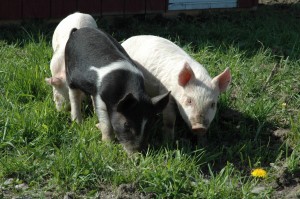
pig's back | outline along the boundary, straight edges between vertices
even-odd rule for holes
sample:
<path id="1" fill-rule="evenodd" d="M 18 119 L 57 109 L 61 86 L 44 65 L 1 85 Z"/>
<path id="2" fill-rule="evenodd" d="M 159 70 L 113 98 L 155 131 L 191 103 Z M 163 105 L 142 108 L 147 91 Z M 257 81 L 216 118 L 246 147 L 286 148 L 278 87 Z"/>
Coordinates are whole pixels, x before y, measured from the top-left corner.
<path id="1" fill-rule="evenodd" d="M 112 82 L 112 76 L 116 76 L 117 73 L 124 74 L 130 73 L 139 74 L 132 77 L 138 79 L 137 82 L 140 82 L 141 73 L 138 70 L 127 55 L 122 52 L 123 51 L 126 53 L 120 44 L 114 40 L 111 36 L 100 30 L 86 27 L 76 30 L 72 33 L 66 45 L 65 56 L 67 80 L 71 88 L 79 88 L 88 94 L 94 95 L 97 91 L 97 88 L 100 83 L 103 90 L 106 84 L 101 84 L 102 80 Z M 116 90 L 112 85 L 110 91 Z"/>
<path id="2" fill-rule="evenodd" d="M 197 78 L 202 78 L 197 74 L 201 74 L 209 77 L 207 72 L 204 67 L 194 60 L 183 50 L 180 47 L 168 40 L 160 37 L 149 35 L 141 35 L 132 37 L 123 42 L 122 45 L 129 55 L 133 60 L 139 63 L 139 66 L 143 72 L 145 79 L 146 83 L 147 91 L 154 94 L 158 93 L 154 91 L 163 90 L 171 90 L 175 89 L 174 86 L 177 86 L 178 75 L 183 66 L 185 62 L 189 63 L 195 73 Z"/>
<path id="3" fill-rule="evenodd" d="M 148 69 L 154 72 L 156 71 L 159 72 L 163 70 L 171 71 L 176 70 L 176 67 L 164 67 L 158 68 L 159 65 L 170 65 L 186 59 L 191 59 L 183 50 L 170 41 L 160 37 L 149 35 L 142 35 L 140 36 L 135 36 L 128 39 L 122 43 L 122 45 L 131 58 L 137 61 Z"/>
<path id="4" fill-rule="evenodd" d="M 66 48 L 65 54 L 67 60 L 67 55 L 72 58 L 69 63 L 74 62 L 75 65 L 69 64 L 70 68 L 79 63 L 88 67 L 91 66 L 98 68 L 105 66 L 117 61 L 127 60 L 129 58 L 121 52 L 116 41 L 113 40 L 109 35 L 102 31 L 98 29 L 86 27 L 74 31 L 71 35 L 67 43 Z"/>
<path id="5" fill-rule="evenodd" d="M 122 45 L 131 58 L 138 63 L 142 71 L 145 78 L 146 87 L 148 92 L 152 95 L 157 95 L 159 90 L 169 90 L 169 88 L 162 88 L 168 85 L 168 83 L 173 82 L 176 75 L 179 73 L 180 67 L 175 67 L 185 60 L 190 58 L 186 53 L 171 42 L 165 39 L 159 37 L 148 35 L 143 35 L 141 36 L 135 36 L 128 39 L 122 43 Z"/>
<path id="6" fill-rule="evenodd" d="M 58 47 L 59 48 L 64 48 L 69 37 L 70 33 L 73 28 L 77 28 L 77 29 L 85 27 L 90 27 L 97 28 L 97 26 L 96 22 L 92 16 L 88 14 L 79 13 L 75 13 L 68 16 L 61 21 L 56 28 L 53 35 L 52 42 L 52 47 L 55 53 Z"/>

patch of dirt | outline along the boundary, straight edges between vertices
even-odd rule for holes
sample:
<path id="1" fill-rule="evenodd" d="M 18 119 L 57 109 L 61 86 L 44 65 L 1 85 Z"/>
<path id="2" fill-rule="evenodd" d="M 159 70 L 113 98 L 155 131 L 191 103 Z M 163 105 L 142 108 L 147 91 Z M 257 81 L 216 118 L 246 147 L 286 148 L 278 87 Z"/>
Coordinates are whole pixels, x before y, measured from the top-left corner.
<path id="1" fill-rule="evenodd" d="M 290 131 L 289 129 L 284 129 L 280 128 L 276 130 L 273 132 L 273 135 L 278 138 L 282 141 L 284 141 L 287 137 L 287 136 Z"/>
<path id="2" fill-rule="evenodd" d="M 274 183 L 273 188 L 276 190 L 273 194 L 272 198 L 276 199 L 278 198 L 295 199 L 299 199 L 300 197 L 300 171 L 299 171 L 292 173 L 288 172 L 287 169 L 285 169 L 278 172 L 276 180 L 276 183 Z"/>
<path id="3" fill-rule="evenodd" d="M 276 190 L 273 195 L 273 198 L 282 198 L 295 199 L 299 199 L 300 197 L 300 183 L 299 176 L 297 177 L 295 177 L 290 174 L 288 175 L 282 175 L 281 177 L 277 178 L 277 182 Z"/>
<path id="4" fill-rule="evenodd" d="M 139 192 L 135 184 L 121 184 L 116 190 L 111 187 L 103 187 L 101 191 L 100 189 L 99 196 L 99 198 L 112 199 L 151 199 L 155 198 L 155 194 L 149 193 L 147 194 Z"/>
<path id="5" fill-rule="evenodd" d="M 80 199 L 87 198 L 87 195 L 90 195 L 90 198 L 117 199 L 153 199 L 157 197 L 156 194 L 152 193 L 143 193 L 138 190 L 135 184 L 121 184 L 119 187 L 115 188 L 113 186 L 105 185 L 102 186 L 92 195 L 85 193 L 81 193 L 69 192 L 62 194 L 61 192 L 60 194 L 54 191 L 47 191 L 46 193 L 42 191 L 41 190 L 37 192 L 33 191 L 32 192 L 28 191 L 17 191 L 11 188 L 8 188 L 0 187 L 0 198 L 4 198 L 25 199 L 30 199 L 37 198 L 44 194 L 46 198 L 54 198 L 73 199 L 77 198 Z"/>
<path id="6" fill-rule="evenodd" d="M 296 199 L 300 199 L 300 170 L 293 172 L 294 173 L 289 172 L 286 165 L 282 164 L 283 165 L 280 165 L 276 168 L 277 172 L 276 178 L 276 182 L 274 182 L 273 187 L 275 190 L 273 194 L 272 198 Z M 274 131 L 273 130 L 273 135 L 277 138 L 281 140 L 282 142 L 287 139 L 288 134 L 290 131 L 290 129 L 286 129 L 280 128 Z"/>

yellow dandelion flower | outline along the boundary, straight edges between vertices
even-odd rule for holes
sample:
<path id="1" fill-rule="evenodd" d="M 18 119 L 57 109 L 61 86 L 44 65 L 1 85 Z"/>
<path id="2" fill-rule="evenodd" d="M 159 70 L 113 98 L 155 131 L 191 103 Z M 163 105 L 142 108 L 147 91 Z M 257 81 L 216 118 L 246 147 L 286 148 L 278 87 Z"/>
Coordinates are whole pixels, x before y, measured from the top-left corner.
<path id="1" fill-rule="evenodd" d="M 281 104 L 282 108 L 285 108 L 287 105 L 285 102 Z"/>
<path id="2" fill-rule="evenodd" d="M 254 177 L 261 178 L 265 178 L 267 176 L 267 172 L 265 170 L 261 168 L 256 168 L 258 169 L 254 169 L 251 173 L 252 176 Z"/>

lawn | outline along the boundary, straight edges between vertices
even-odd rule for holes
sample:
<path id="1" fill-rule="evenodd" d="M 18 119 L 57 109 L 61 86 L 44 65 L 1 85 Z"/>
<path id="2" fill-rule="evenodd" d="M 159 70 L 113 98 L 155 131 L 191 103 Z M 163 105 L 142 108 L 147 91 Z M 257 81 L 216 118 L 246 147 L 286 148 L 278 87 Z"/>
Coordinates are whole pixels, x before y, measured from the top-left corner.
<path id="1" fill-rule="evenodd" d="M 205 12 L 195 17 L 183 15 L 169 19 L 158 16 L 145 18 L 144 16 L 97 19 L 98 26 L 115 37 L 120 43 L 132 35 L 147 34 L 158 35 L 169 39 L 179 45 L 200 63 L 204 65 L 212 76 L 217 75 L 227 67 L 231 69 L 233 80 L 229 90 L 220 97 L 216 116 L 207 135 L 207 145 L 200 147 L 196 145 L 193 138 L 179 119 L 177 127 L 177 140 L 173 147 L 157 141 L 161 139 L 161 115 L 157 119 L 153 131 L 148 152 L 142 155 L 128 156 L 118 143 L 102 143 L 101 134 L 95 126 L 97 122 L 96 116 L 87 110 L 83 124 L 71 123 L 69 112 L 57 112 L 52 97 L 52 89 L 43 79 L 50 76 L 49 64 L 52 55 L 51 40 L 53 32 L 57 24 L 40 21 L 25 22 L 20 26 L 12 25 L 0 27 L 0 188 L 0 198 L 72 198 L 217 198 L 300 198 L 300 110 L 300 5 L 279 5 L 260 7 L 256 10 Z M 263 168 L 268 174 L 263 178 L 254 177 L 250 173 L 257 168 Z"/>

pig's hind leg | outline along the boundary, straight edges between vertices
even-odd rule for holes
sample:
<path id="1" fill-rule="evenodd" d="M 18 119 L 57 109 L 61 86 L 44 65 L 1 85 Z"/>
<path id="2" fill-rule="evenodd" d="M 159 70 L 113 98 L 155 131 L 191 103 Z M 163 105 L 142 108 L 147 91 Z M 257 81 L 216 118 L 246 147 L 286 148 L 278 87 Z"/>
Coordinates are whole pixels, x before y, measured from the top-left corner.
<path id="1" fill-rule="evenodd" d="M 82 99 L 82 91 L 81 91 L 78 89 L 73 89 L 69 88 L 69 95 L 71 107 L 71 117 L 73 122 L 74 120 L 78 123 L 81 123 L 82 121 L 81 105 Z"/>
<path id="2" fill-rule="evenodd" d="M 98 117 L 99 123 L 95 125 L 101 131 L 102 135 L 102 141 L 113 141 L 114 139 L 114 135 L 113 131 L 108 114 L 107 110 L 106 105 L 102 100 L 100 96 L 101 95 L 96 95 L 92 97 L 93 102 L 95 111 Z"/>

